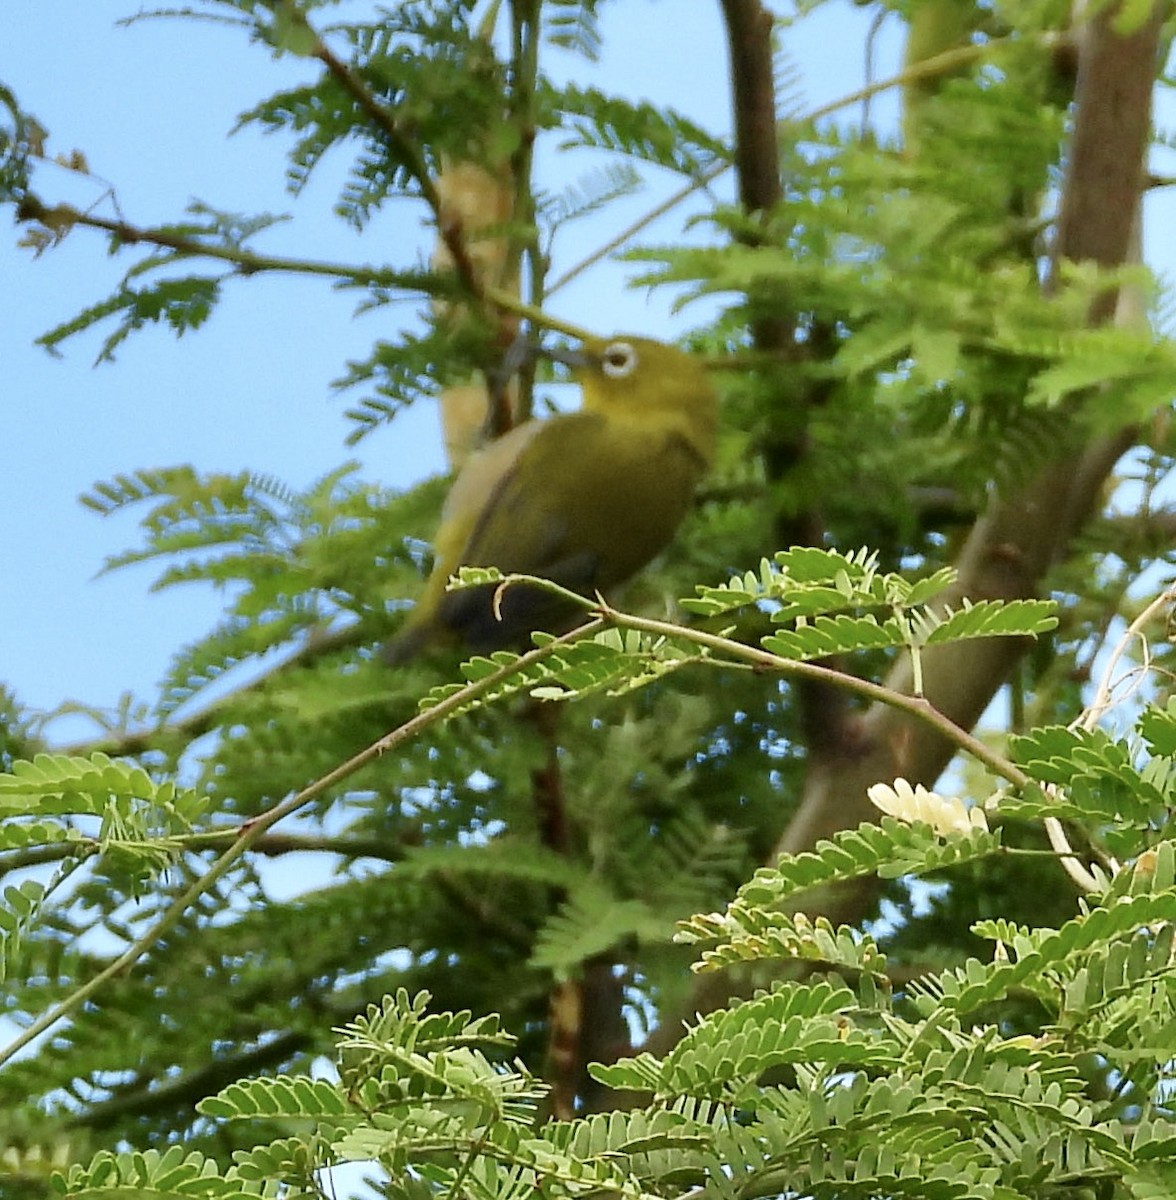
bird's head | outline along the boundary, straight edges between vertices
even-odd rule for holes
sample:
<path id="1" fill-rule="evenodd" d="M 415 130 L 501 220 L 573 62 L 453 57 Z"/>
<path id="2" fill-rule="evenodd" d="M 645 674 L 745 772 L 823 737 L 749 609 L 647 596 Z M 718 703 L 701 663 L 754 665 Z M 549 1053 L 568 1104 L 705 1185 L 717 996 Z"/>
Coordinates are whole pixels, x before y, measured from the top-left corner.
<path id="1" fill-rule="evenodd" d="M 647 419 L 660 423 L 672 416 L 708 460 L 712 456 L 717 416 L 717 401 L 703 366 L 693 356 L 673 346 L 652 339 L 631 335 L 617 335 L 607 338 L 585 338 L 577 350 L 544 350 L 545 355 L 570 365 L 583 391 L 583 410 L 636 421 Z"/>

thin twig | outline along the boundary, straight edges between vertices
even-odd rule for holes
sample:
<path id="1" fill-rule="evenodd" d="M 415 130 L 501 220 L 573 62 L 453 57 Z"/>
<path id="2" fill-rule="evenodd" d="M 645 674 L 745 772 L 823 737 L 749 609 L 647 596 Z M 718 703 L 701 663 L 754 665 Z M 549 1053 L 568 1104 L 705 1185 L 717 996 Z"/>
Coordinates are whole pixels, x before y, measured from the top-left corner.
<path id="1" fill-rule="evenodd" d="M 272 679 L 291 669 L 308 666 L 329 654 L 364 644 L 364 633 L 359 625 L 354 624 L 328 631 L 313 627 L 295 650 L 243 684 L 228 691 L 187 715 L 147 728 L 137 730 L 107 729 L 103 735 L 55 748 L 56 753 L 74 756 L 101 752 L 117 756 L 130 756 L 140 754 L 154 747 L 158 738 L 180 735 L 192 741 L 217 727 L 225 711 L 238 701 L 263 689 Z M 48 721 L 62 714 L 60 709 L 50 714 Z M 278 647 L 267 647 L 271 653 Z"/>
<path id="2" fill-rule="evenodd" d="M 347 859 L 366 858 L 395 863 L 403 861 L 406 849 L 403 842 L 371 837 L 273 833 L 256 840 L 250 847 L 255 854 L 274 857 L 292 853 L 318 852 L 335 854 Z M 83 861 L 99 854 L 107 847 L 95 836 L 37 845 L 7 852 L 0 857 L 0 880 L 9 872 L 74 858 Z M 240 834 L 239 828 L 234 827 L 166 838 L 166 844 L 182 852 L 196 852 L 219 849 L 234 842 Z"/>
<path id="3" fill-rule="evenodd" d="M 1143 630 L 1176 601 L 1176 583 L 1168 587 L 1141 611 L 1129 625 L 1115 646 L 1099 679 L 1093 699 L 1071 725 L 1091 732 L 1110 708 L 1129 697 L 1124 696 L 1114 699 L 1114 693 L 1122 681 L 1122 677 L 1116 677 L 1118 665 L 1132 643 L 1138 642 L 1142 649 L 1144 672 L 1150 668 L 1149 646 Z M 1132 668 L 1132 674 L 1141 668 Z"/>
<path id="4" fill-rule="evenodd" d="M 926 699 L 894 691 L 880 684 L 816 663 L 787 659 L 753 646 L 714 634 L 664 621 L 640 617 L 617 610 L 599 599 L 593 609 L 608 623 L 665 637 L 685 640 L 759 669 L 833 685 L 848 692 L 902 711 L 932 726 L 946 738 L 1016 787 L 1026 787 L 1033 781 L 1020 768 L 933 707 Z"/>
<path id="5" fill-rule="evenodd" d="M 202 242 L 160 227 L 138 227 L 124 220 L 101 217 L 66 204 L 48 206 L 31 194 L 22 200 L 16 218 L 21 221 L 36 221 L 52 229 L 62 229 L 77 225 L 107 231 L 126 244 L 144 243 L 173 250 L 182 257 L 205 257 L 231 263 L 244 275 L 271 271 L 330 276 L 374 286 L 407 286 L 407 273 L 388 268 L 358 267 L 345 264 L 261 254 L 239 247 Z M 423 272 L 412 272 L 411 284 L 425 291 Z"/>
<path id="6" fill-rule="evenodd" d="M 430 172 L 428 164 L 414 140 L 401 127 L 394 113 L 376 98 L 360 75 L 334 54 L 302 13 L 298 12 L 296 18 L 316 39 L 315 55 L 356 102 L 415 180 L 422 196 L 432 213 L 440 236 L 446 247 L 466 291 L 475 301 L 484 299 L 484 288 L 476 267 L 469 253 L 460 220 L 447 212 L 440 192 Z"/>
<path id="7" fill-rule="evenodd" d="M 924 698 L 896 692 L 886 687 L 819 664 L 786 659 L 736 641 L 665 622 L 636 617 L 613 609 L 606 604 L 598 604 L 596 612 L 613 624 L 663 636 L 684 639 L 763 669 L 824 683 L 902 711 L 932 726 L 945 738 L 1018 788 L 1029 786 L 1033 781 L 1016 764 L 998 753 L 935 708 Z M 1044 820 L 1047 836 L 1064 870 L 1085 893 L 1098 890 L 1102 885 L 1079 861 L 1058 819 L 1050 817 Z"/>
<path id="8" fill-rule="evenodd" d="M 128 970 L 158 941 L 174 927 L 188 908 L 232 867 L 235 862 L 256 845 L 271 827 L 300 809 L 388 751 L 408 741 L 536 662 L 541 661 L 565 646 L 599 630 L 605 622 L 596 620 L 524 655 L 486 677 L 466 685 L 425 712 L 417 715 L 294 795 L 282 801 L 241 826 L 234 841 L 209 868 L 166 908 L 158 920 L 105 968 L 23 1030 L 8 1046 L 0 1050 L 0 1067 L 86 1001 L 112 979 Z"/>
<path id="9" fill-rule="evenodd" d="M 1156 619 L 1164 608 L 1171 606 L 1176 597 L 1176 585 L 1172 585 L 1153 600 L 1130 624 L 1115 646 L 1099 679 L 1093 699 L 1070 725 L 1071 729 L 1094 730 L 1102 718 L 1113 706 L 1126 700 L 1141 686 L 1150 669 L 1150 649 L 1144 633 L 1146 626 Z M 1096 890 L 1100 886 L 1097 879 L 1078 860 L 1062 824 L 1057 818 L 1050 817 L 1045 819 L 1045 828 L 1051 845 L 1059 854 L 1064 867 L 1077 884 L 1086 891 Z M 1117 675 L 1119 663 L 1130 646 L 1137 641 L 1142 648 L 1142 665 L 1133 668 L 1124 676 Z M 1127 694 L 1115 698 L 1115 693 L 1124 679 L 1133 676 L 1132 685 Z M 1106 863 L 1111 871 L 1120 870 L 1120 863 L 1109 857 Z"/>
<path id="10" fill-rule="evenodd" d="M 135 226 L 125 221 L 96 216 L 66 204 L 47 206 L 33 195 L 22 200 L 17 216 L 20 221 L 35 221 L 54 229 L 82 226 L 109 232 L 125 243 L 154 245 L 173 250 L 180 257 L 205 257 L 232 264 L 243 274 L 254 274 L 268 271 L 330 276 L 369 286 L 414 289 L 430 294 L 441 290 L 440 285 L 429 290 L 423 272 L 405 272 L 387 267 L 358 267 L 340 263 L 263 254 L 237 247 L 213 244 L 191 239 L 164 228 Z M 540 327 L 549 328 L 580 341 L 590 335 L 583 327 L 542 311 L 499 288 L 486 287 L 484 298 L 498 307 L 514 313 Z"/>

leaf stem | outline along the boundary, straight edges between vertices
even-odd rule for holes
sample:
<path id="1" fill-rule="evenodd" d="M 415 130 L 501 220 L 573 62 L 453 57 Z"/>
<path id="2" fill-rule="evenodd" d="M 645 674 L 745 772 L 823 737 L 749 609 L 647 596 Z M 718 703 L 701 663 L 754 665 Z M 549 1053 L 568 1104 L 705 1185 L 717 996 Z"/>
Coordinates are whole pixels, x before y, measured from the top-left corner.
<path id="1" fill-rule="evenodd" d="M 144 243 L 173 250 L 181 257 L 205 257 L 231 263 L 243 274 L 277 271 L 330 276 L 372 286 L 403 286 L 410 275 L 387 267 L 377 268 L 261 254 L 237 246 L 208 243 L 163 227 L 138 227 L 124 220 L 101 217 L 66 204 L 48 206 L 30 194 L 21 201 L 16 218 L 21 221 L 36 221 L 54 230 L 63 230 L 75 225 L 107 231 L 126 244 Z M 425 291 L 422 272 L 411 272 L 412 285 Z"/>

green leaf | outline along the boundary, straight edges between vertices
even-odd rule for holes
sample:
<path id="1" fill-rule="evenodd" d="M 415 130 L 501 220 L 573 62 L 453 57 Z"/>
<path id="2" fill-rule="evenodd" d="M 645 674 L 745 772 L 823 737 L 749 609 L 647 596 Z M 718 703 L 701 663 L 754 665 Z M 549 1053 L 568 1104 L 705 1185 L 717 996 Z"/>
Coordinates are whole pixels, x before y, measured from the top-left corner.
<path id="1" fill-rule="evenodd" d="M 907 642 L 906 632 L 897 620 L 891 619 L 880 624 L 872 615 L 856 618 L 842 615 L 835 617 L 816 616 L 811 622 L 790 631 L 778 632 L 764 637 L 761 644 L 767 650 L 782 657 L 803 661 L 850 653 L 857 650 L 890 648 L 903 645 Z"/>
<path id="2" fill-rule="evenodd" d="M 968 639 L 997 636 L 1034 636 L 1057 628 L 1056 604 L 1049 600 L 981 601 L 973 604 L 965 599 L 960 609 L 942 615 L 925 613 L 919 615 L 931 627 L 925 639 L 927 645 L 943 644 Z"/>

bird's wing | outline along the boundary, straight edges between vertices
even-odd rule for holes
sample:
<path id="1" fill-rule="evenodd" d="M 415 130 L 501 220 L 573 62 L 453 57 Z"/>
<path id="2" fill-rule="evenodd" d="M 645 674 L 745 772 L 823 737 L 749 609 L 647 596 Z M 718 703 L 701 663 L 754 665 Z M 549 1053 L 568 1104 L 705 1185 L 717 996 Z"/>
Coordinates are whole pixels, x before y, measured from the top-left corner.
<path id="1" fill-rule="evenodd" d="M 477 532 L 496 502 L 496 498 L 516 475 L 518 461 L 530 444 L 545 428 L 544 422 L 528 421 L 483 447 L 469 458 L 451 487 L 443 508 L 434 551 L 435 560 L 447 577 L 460 566 L 473 564 L 467 553 Z"/>
<path id="2" fill-rule="evenodd" d="M 585 444 L 599 435 L 606 422 L 596 414 L 574 413 L 549 422 L 533 422 L 516 432 L 534 427 L 536 432 L 517 448 L 486 499 L 459 559 L 461 565 L 492 565 L 505 572 L 537 574 L 575 588 L 579 580 L 569 577 L 570 558 L 578 562 L 582 579 L 591 576 L 591 564 L 586 561 L 586 546 L 579 540 L 572 516 L 583 501 L 585 490 L 600 483 L 589 476 Z"/>
<path id="3" fill-rule="evenodd" d="M 578 537 L 572 516 L 589 482 L 583 455 L 575 453 L 597 429 L 601 417 L 577 413 L 548 422 L 533 422 L 534 433 L 488 468 L 482 484 L 493 478 L 490 494 L 483 493 L 482 507 L 461 549 L 453 552 L 452 567 L 490 565 L 504 572 L 538 575 L 578 591 L 590 591 L 597 573 L 598 551 Z M 576 612 L 556 597 L 533 587 L 516 586 L 499 595 L 493 586 L 444 593 L 437 602 L 439 624 L 458 634 L 470 649 L 486 651 L 523 642 L 532 628 L 556 629 L 573 618 Z M 468 500 L 476 495 L 472 484 Z"/>
<path id="4" fill-rule="evenodd" d="M 537 431 L 498 462 L 491 494 L 482 493 L 482 506 L 460 550 L 446 547 L 448 571 L 462 565 L 495 567 L 503 572 L 536 575 L 582 594 L 608 590 L 624 581 L 663 548 L 688 506 L 700 468 L 688 446 L 673 434 L 652 442 L 647 432 L 595 413 L 580 412 L 538 424 Z M 520 642 L 533 628 L 553 631 L 574 621 L 578 611 L 556 596 L 531 586 L 517 585 L 500 592 L 492 586 L 445 593 L 436 604 L 440 624 L 461 635 L 471 649 L 488 649 Z"/>

